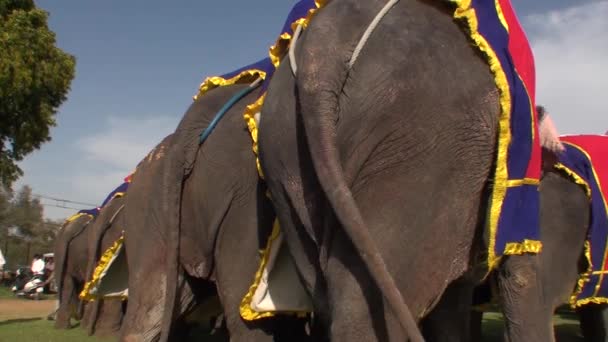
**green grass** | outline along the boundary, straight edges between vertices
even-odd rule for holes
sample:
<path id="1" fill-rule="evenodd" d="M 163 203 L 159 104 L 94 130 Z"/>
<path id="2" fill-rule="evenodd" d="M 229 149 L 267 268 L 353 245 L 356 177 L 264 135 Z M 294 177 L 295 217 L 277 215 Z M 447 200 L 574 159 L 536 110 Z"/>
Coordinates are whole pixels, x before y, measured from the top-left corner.
<path id="1" fill-rule="evenodd" d="M 81 341 L 98 342 L 105 342 L 116 341 L 116 338 L 105 338 L 91 337 L 87 336 L 84 330 L 77 327 L 69 330 L 60 330 L 53 327 L 54 322 L 41 319 L 24 319 L 22 320 L 12 320 L 0 322 L 0 342 L 12 342 L 16 341 L 21 342 L 77 342 Z"/>
<path id="2" fill-rule="evenodd" d="M 0 286 L 0 298 L 13 298 L 15 297 L 10 288 L 4 286 Z"/>

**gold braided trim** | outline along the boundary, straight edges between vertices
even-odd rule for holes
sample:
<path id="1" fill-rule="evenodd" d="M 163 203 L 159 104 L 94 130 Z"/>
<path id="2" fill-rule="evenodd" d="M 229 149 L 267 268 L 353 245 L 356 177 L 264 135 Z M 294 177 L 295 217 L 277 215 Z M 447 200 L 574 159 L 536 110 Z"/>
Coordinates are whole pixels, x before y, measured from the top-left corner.
<path id="1" fill-rule="evenodd" d="M 556 170 L 560 171 L 567 176 L 571 178 L 574 182 L 582 187 L 586 194 L 589 199 L 591 199 L 591 188 L 587 182 L 579 175 L 573 170 L 561 163 L 557 163 L 553 166 Z"/>
<path id="2" fill-rule="evenodd" d="M 506 30 L 509 31 L 509 26 L 507 22 L 499 2 L 499 0 L 495 0 L 495 8 L 496 6 L 498 16 L 501 23 Z"/>
<path id="3" fill-rule="evenodd" d="M 490 202 L 489 219 L 489 224 L 490 234 L 488 252 L 488 264 L 489 270 L 493 270 L 497 266 L 500 261 L 500 257 L 497 257 L 495 251 L 497 230 L 503 202 L 506 195 L 508 183 L 508 172 L 507 163 L 508 147 L 511 141 L 511 129 L 510 124 L 511 104 L 510 87 L 504 70 L 495 52 L 487 41 L 478 31 L 478 23 L 475 9 L 471 7 L 471 0 L 449 0 L 458 6 L 454 13 L 454 18 L 461 20 L 466 23 L 469 35 L 478 49 L 486 56 L 490 69 L 494 76 L 496 85 L 500 94 L 500 104 L 501 112 L 499 120 L 499 127 L 497 155 L 493 190 Z M 513 250 L 519 250 L 519 247 L 513 247 Z M 498 2 L 496 2 L 497 8 L 500 8 Z"/>
<path id="4" fill-rule="evenodd" d="M 541 184 L 539 179 L 529 178 L 524 178 L 522 179 L 512 179 L 507 181 L 507 187 L 517 187 L 525 185 L 537 185 Z"/>
<path id="5" fill-rule="evenodd" d="M 91 293 L 91 289 L 97 286 L 100 280 L 101 275 L 115 255 L 118 250 L 122 245 L 124 240 L 124 230 L 123 234 L 104 252 L 99 261 L 95 269 L 91 280 L 84 285 L 84 287 L 79 296 L 80 300 L 93 301 L 98 299 L 97 295 Z M 110 298 L 114 298 L 127 299 L 127 296 L 122 295 L 115 297 L 103 297 L 103 299 Z"/>
<path id="6" fill-rule="evenodd" d="M 506 244 L 503 254 L 506 255 L 520 255 L 526 253 L 532 253 L 536 254 L 540 253 L 542 249 L 542 245 L 541 241 L 535 240 L 530 240 L 526 239 L 520 243 L 512 242 Z"/>
<path id="7" fill-rule="evenodd" d="M 280 234 L 280 229 L 278 219 L 275 219 L 272 232 L 267 242 L 265 249 L 260 251 L 261 259 L 259 267 L 255 275 L 254 280 L 247 293 L 243 298 L 240 305 L 240 314 L 243 319 L 247 321 L 251 321 L 263 318 L 275 316 L 276 312 L 258 312 L 253 310 L 250 305 L 253 297 L 259 285 L 265 268 L 269 260 L 270 251 L 273 244 Z M 281 314 L 294 314 L 300 317 L 304 317 L 309 313 L 305 312 L 296 311 L 294 312 L 281 312 Z"/>

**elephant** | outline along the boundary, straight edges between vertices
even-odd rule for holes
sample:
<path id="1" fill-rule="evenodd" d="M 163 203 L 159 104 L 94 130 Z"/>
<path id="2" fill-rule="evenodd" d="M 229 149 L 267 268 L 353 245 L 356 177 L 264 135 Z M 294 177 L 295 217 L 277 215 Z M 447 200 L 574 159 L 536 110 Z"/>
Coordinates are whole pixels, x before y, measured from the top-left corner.
<path id="1" fill-rule="evenodd" d="M 259 252 L 270 233 L 274 216 L 272 206 L 258 177 L 250 137 L 242 117 L 243 110 L 254 94 L 248 95 L 231 107 L 206 140 L 199 146 L 199 134 L 208 126 L 216 112 L 232 97 L 245 89 L 245 85 L 230 85 L 214 89 L 195 101 L 187 111 L 174 133 L 166 138 L 140 162 L 133 176 L 126 201 L 124 217 L 126 254 L 129 270 L 129 301 L 121 333 L 121 341 L 165 341 L 179 338 L 181 318 L 201 302 L 217 293 L 221 302 L 231 341 L 270 341 L 287 333 L 290 342 L 306 338 L 303 320 L 291 317 L 278 318 L 257 323 L 247 323 L 239 316 L 239 306 L 253 279 L 260 262 Z"/>
<path id="2" fill-rule="evenodd" d="M 302 33 L 290 59 L 284 59 L 274 74 L 265 97 L 258 131 L 260 163 L 289 249 L 303 282 L 314 303 L 314 312 L 333 341 L 359 341 L 422 340 L 416 324 L 432 310 L 435 320 L 453 320 L 456 327 L 468 322 L 468 315 L 448 317 L 453 304 L 440 300 L 444 292 L 454 293 L 457 298 L 470 298 L 473 283 L 480 281 L 487 266 L 481 261 L 485 216 L 497 143 L 500 108 L 499 92 L 487 64 L 474 49 L 446 8 L 425 1 L 402 1 L 396 4 L 371 35 L 365 36 L 364 30 L 380 9 L 382 3 L 332 0 L 317 14 Z M 500 289 L 507 301 L 504 308 L 511 341 L 545 341 L 552 331 L 540 320 L 541 305 L 537 276 L 538 255 L 531 253 L 503 256 L 498 274 Z M 446 340 L 441 331 L 433 331 L 427 340 Z M 357 43 L 362 36 L 369 38 L 362 50 Z M 471 302 L 457 304 L 468 310 Z"/>
<path id="3" fill-rule="evenodd" d="M 584 246 L 590 227 L 590 221 L 591 203 L 584 187 L 577 183 L 571 176 L 555 166 L 560 160 L 560 155 L 553 149 L 543 147 L 543 174 L 539 189 L 541 197 L 541 233 L 543 244 L 543 250 L 539 257 L 539 271 L 542 287 L 541 291 L 544 301 L 543 319 L 545 324 L 552 327 L 552 316 L 558 307 L 569 302 L 580 277 L 587 269 L 587 263 L 584 254 Z M 606 304 L 599 304 L 589 303 L 579 307 L 575 310 L 579 317 L 581 331 L 586 341 L 608 341 L 608 312 Z M 479 341 L 481 337 L 482 312 L 472 311 L 472 340 L 463 336 L 462 341 Z M 487 291 L 488 283 L 476 289 L 477 292 Z M 538 110 L 545 118 L 550 120 L 543 107 Z"/>
<path id="4" fill-rule="evenodd" d="M 118 195 L 111 198 L 108 202 L 100 211 L 97 217 L 87 230 L 88 234 L 88 248 L 89 254 L 87 268 L 87 279 L 91 279 L 94 271 L 103 252 L 112 246 L 121 236 L 123 227 L 120 224 L 123 213 L 124 202 L 125 200 L 124 195 Z M 82 326 L 84 326 L 89 335 L 105 336 L 118 334 L 121 326 L 125 303 L 121 300 L 114 299 L 104 300 L 97 299 L 88 303 L 85 309 Z"/>
<path id="5" fill-rule="evenodd" d="M 78 295 L 83 286 L 86 278 L 88 250 L 87 231 L 94 219 L 94 215 L 84 212 L 75 215 L 68 219 L 61 228 L 56 236 L 54 244 L 55 266 L 54 273 L 57 284 L 59 305 L 56 316 L 55 328 L 66 329 L 71 327 L 70 321 L 72 317 L 79 320 L 83 317 L 83 305 L 79 300 Z"/>

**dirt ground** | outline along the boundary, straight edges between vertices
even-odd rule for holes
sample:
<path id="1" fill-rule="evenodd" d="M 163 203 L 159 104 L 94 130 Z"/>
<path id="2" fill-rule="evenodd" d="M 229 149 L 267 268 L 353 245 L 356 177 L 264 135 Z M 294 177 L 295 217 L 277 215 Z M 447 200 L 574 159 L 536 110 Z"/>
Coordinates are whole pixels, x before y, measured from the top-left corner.
<path id="1" fill-rule="evenodd" d="M 4 321 L 18 319 L 44 318 L 55 309 L 55 300 L 53 299 L 36 300 L 22 299 L 16 299 L 0 298 L 0 321 Z"/>

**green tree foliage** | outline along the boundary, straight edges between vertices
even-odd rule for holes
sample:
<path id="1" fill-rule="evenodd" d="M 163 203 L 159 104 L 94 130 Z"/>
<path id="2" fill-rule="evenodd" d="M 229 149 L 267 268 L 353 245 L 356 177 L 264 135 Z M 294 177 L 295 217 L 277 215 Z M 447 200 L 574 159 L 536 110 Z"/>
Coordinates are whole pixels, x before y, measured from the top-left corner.
<path id="1" fill-rule="evenodd" d="M 32 195 L 32 189 L 28 186 L 24 186 L 14 194 L 0 187 L 0 242 L 0 247 L 7 261 L 7 267 L 13 268 L 17 265 L 28 265 L 34 253 L 44 253 L 53 251 L 53 241 L 63 222 L 43 219 L 43 208 L 39 200 Z"/>
<path id="2" fill-rule="evenodd" d="M 56 124 L 55 117 L 58 108 L 65 100 L 75 73 L 75 58 L 56 47 L 55 34 L 49 30 L 47 23 L 48 13 L 36 7 L 33 0 L 0 0 L 0 182 L 8 187 L 23 173 L 16 163 L 33 151 L 40 148 L 41 144 L 50 140 L 50 128 Z"/>

